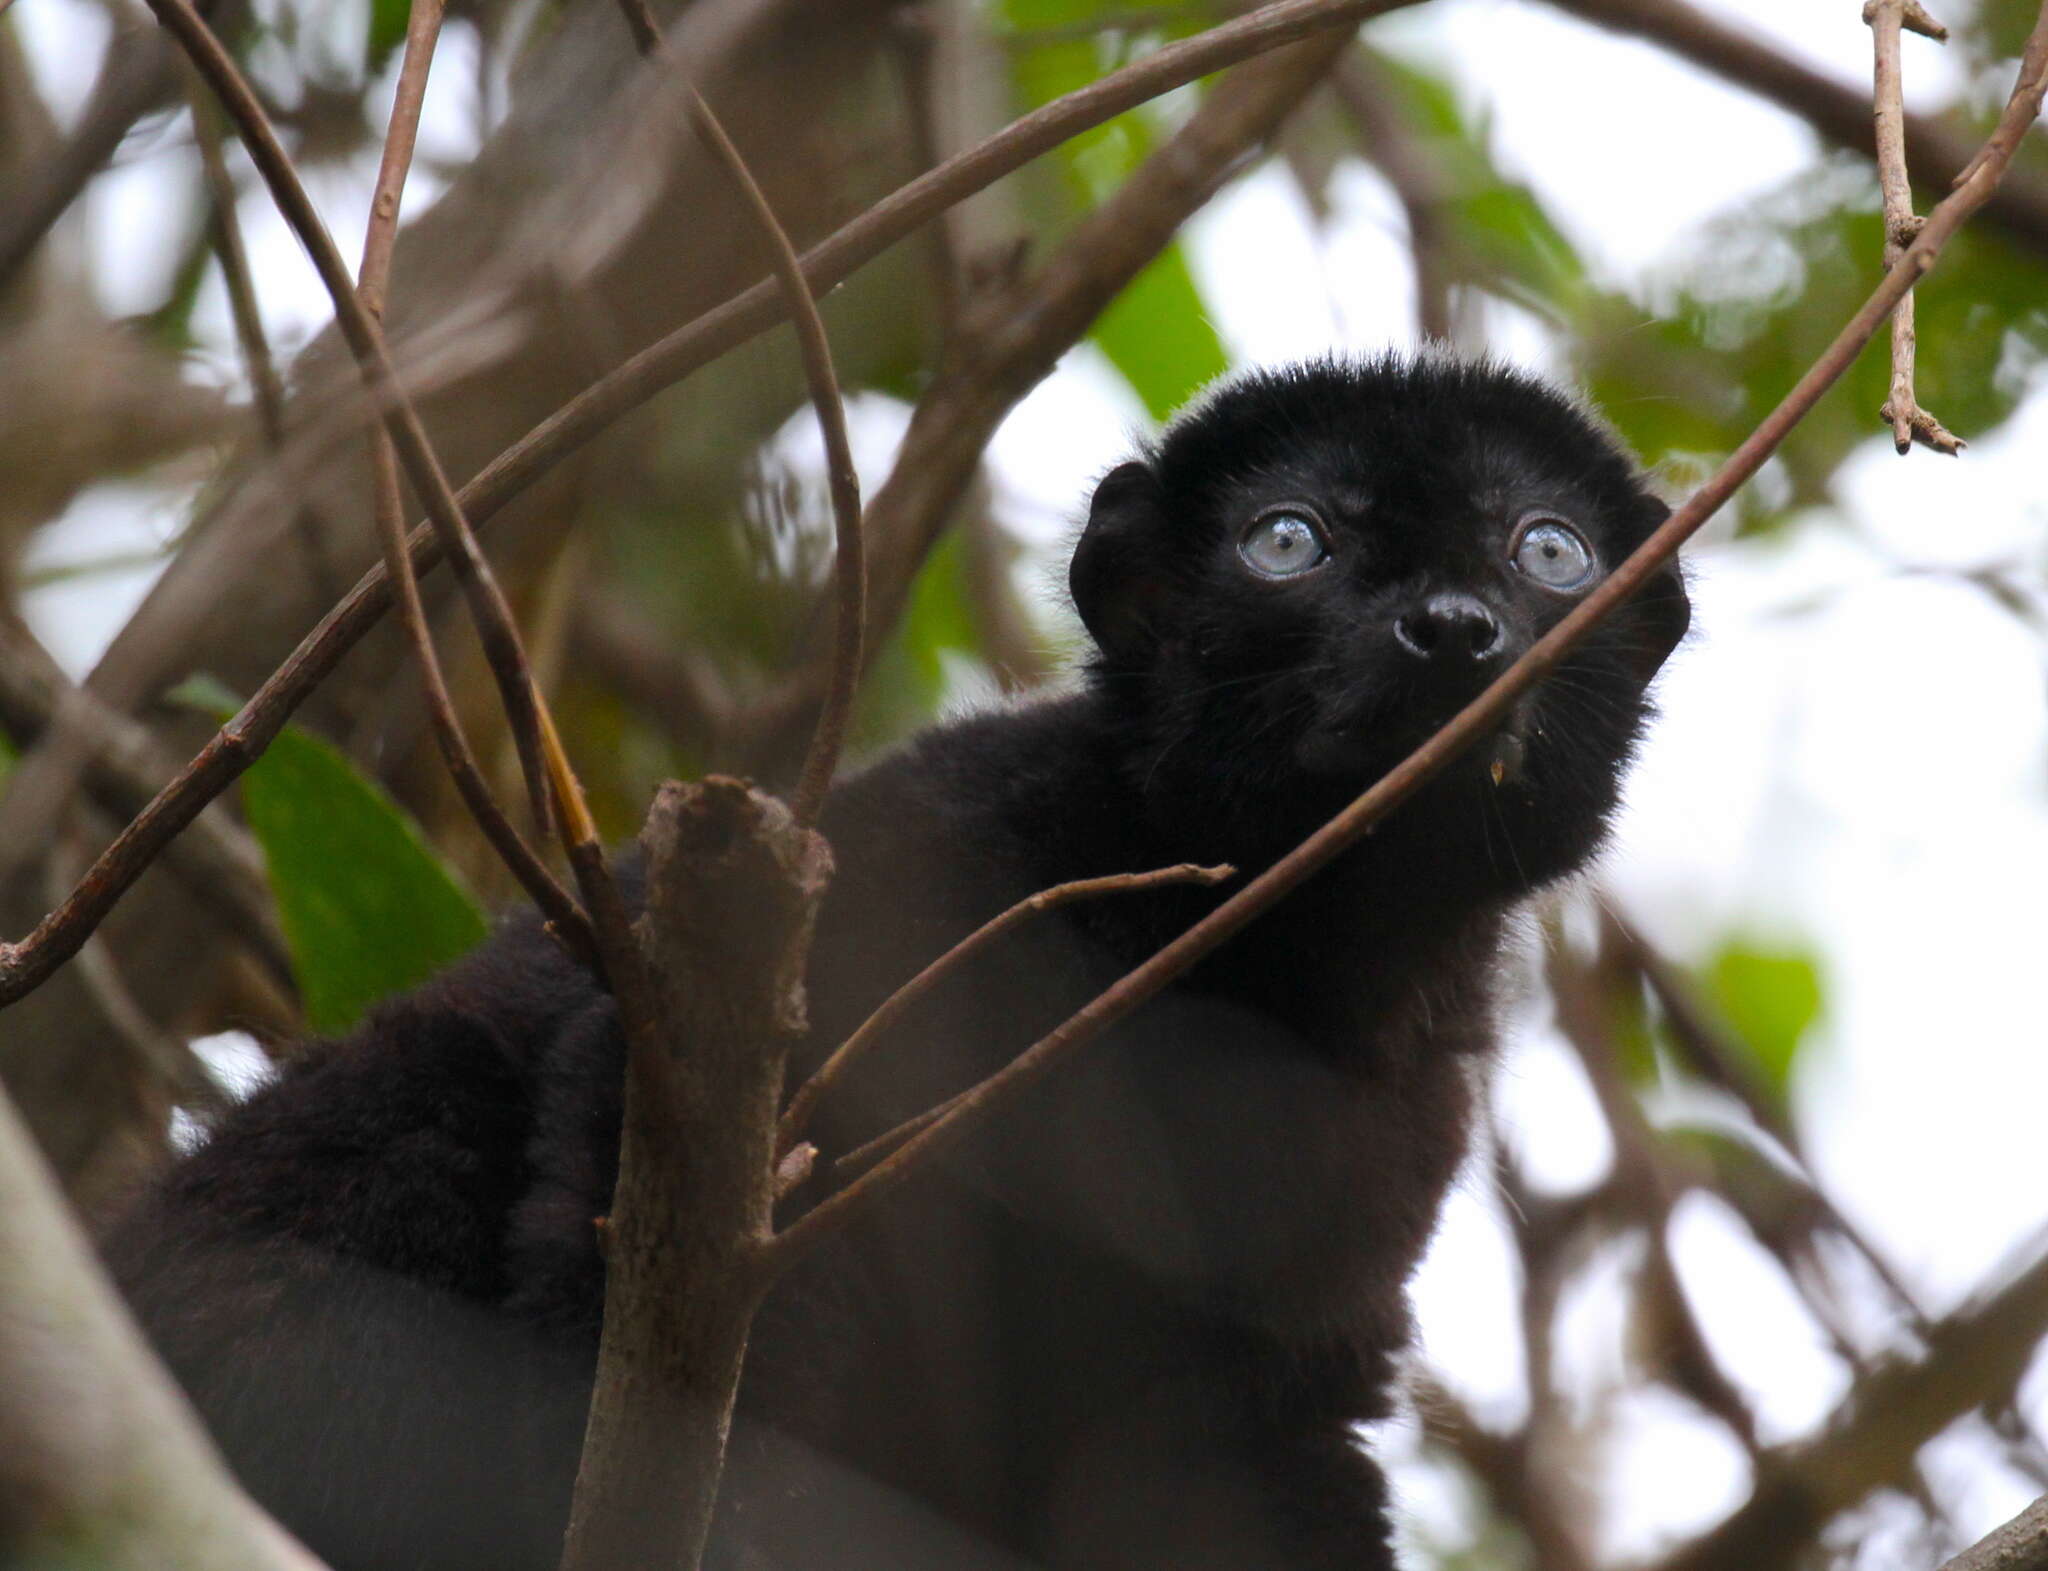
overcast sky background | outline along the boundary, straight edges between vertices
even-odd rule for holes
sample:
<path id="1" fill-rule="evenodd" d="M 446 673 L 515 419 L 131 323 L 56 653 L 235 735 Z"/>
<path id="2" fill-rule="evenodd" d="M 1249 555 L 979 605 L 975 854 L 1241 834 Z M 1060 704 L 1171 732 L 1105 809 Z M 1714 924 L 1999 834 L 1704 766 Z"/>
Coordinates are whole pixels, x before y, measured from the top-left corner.
<path id="1" fill-rule="evenodd" d="M 1599 884 L 1674 957 L 1698 960 L 1736 930 L 1814 945 L 1825 957 L 1829 1015 L 1796 1084 L 1796 1105 L 1822 1178 L 1936 1311 L 1952 1305 L 2048 1222 L 2048 1042 L 2041 974 L 2048 957 L 2048 724 L 2042 639 L 1974 589 L 1921 569 L 2019 563 L 2038 589 L 2048 560 L 2048 390 L 2039 387 L 2011 424 L 1958 459 L 1894 455 L 1878 428 L 1846 473 L 1845 508 L 1771 541 L 1732 543 L 1712 533 L 1692 551 L 1696 632 L 1662 680 L 1664 709 Z M 1495 119 L 1500 162 L 1535 186 L 1604 279 L 1637 283 L 1680 254 L 1700 223 L 1776 187 L 1808 163 L 1817 143 L 1800 123 L 1656 51 L 1507 0 L 1441 0 L 1374 26 L 1382 44 L 1449 61 Z M 1226 344 L 1242 363 L 1412 342 L 1412 282 L 1398 206 L 1376 175 L 1353 169 L 1336 182 L 1334 224 L 1319 233 L 1284 174 L 1260 172 L 1234 185 L 1191 227 L 1190 254 Z M 1681 1212 L 1677 1255 L 1711 1337 L 1773 1438 L 1809 1428 L 1841 1393 L 1846 1379 L 1779 1278 L 1733 1221 L 1701 1203 Z M 1141 409 L 1093 351 L 1081 350 L 1021 406 L 990 452 L 1001 504 L 1038 553 L 1033 581 L 1054 584 L 1079 497 L 1145 425 Z M 1460 1192 L 1417 1293 L 1426 1347 L 1481 1412 L 1510 1417 L 1521 1397 L 1509 1253 L 1480 1180 Z M 1745 1487 L 1741 1454 L 1679 1408 L 1652 1397 L 1635 1404 L 1606 1449 L 1607 1543 L 1643 1551 L 1728 1509 Z M 1547 1185 L 1576 1188 L 1600 1173 L 1605 1137 L 1585 1086 L 1537 1017 L 1526 1022 L 1499 1093 L 1520 1147 Z M 1715 7 L 1843 81 L 1867 82 L 1870 44 L 1856 0 L 1721 0 Z M 144 238 L 181 195 L 191 155 L 177 125 L 132 148 L 93 188 L 81 221 Z M 60 107 L 74 111 L 90 81 L 106 24 L 88 0 L 18 0 L 11 14 Z M 144 487 L 95 490 L 34 551 L 42 565 L 162 540 L 182 521 Z M 247 202 L 242 217 L 277 344 L 301 344 L 329 315 L 311 270 L 265 202 Z M 47 588 L 31 607 L 39 632 L 81 672 L 148 585 L 141 571 Z M 2033 1493 L 1964 1437 L 1932 1458 L 1960 1490 L 1959 1528 L 1980 1533 L 2013 1513 Z M 466 31 L 445 42 L 422 136 L 422 162 L 468 151 L 475 119 Z M 1619 1370 L 1618 1294 L 1587 1293 L 1568 1310 L 1561 1355 L 1579 1371 Z M 1907 36 L 1908 105 L 1935 109 L 1960 83 L 1939 47 Z M 162 285 L 156 248 L 138 244 L 102 289 L 116 312 L 153 305 Z M 360 236 L 372 163 L 313 182 L 337 235 Z M 1540 369 L 1557 369 L 1542 327 L 1502 307 L 1487 319 L 1494 352 Z M 870 486 L 884 469 L 902 412 L 867 399 L 856 422 Z M 1406 1468 L 1403 1488 L 1425 1532 L 1456 1515 L 1442 1481 Z M 196 323 L 218 345 L 222 380 L 238 379 L 224 302 L 211 285 Z M 2024 1405 L 2048 1422 L 2048 1373 L 2037 1361 Z M 415 213 L 434 187 L 419 175 L 406 199 Z"/>

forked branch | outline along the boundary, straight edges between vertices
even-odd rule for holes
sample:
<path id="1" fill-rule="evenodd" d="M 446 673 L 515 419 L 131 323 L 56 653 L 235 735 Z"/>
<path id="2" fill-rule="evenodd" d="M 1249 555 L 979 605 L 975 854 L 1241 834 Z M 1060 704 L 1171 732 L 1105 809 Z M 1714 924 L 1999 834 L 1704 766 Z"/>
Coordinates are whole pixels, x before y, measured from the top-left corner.
<path id="1" fill-rule="evenodd" d="M 787 1155 L 803 1136 L 813 1110 L 829 1090 L 858 1063 L 915 1002 L 1015 928 L 1037 916 L 1069 904 L 1116 894 L 1142 892 L 1179 884 L 1213 886 L 1235 875 L 1234 867 L 1180 864 L 1158 870 L 1078 880 L 1051 887 L 1026 897 L 975 930 L 900 986 L 841 1044 L 795 1093 L 780 1120 L 778 1150 Z"/>

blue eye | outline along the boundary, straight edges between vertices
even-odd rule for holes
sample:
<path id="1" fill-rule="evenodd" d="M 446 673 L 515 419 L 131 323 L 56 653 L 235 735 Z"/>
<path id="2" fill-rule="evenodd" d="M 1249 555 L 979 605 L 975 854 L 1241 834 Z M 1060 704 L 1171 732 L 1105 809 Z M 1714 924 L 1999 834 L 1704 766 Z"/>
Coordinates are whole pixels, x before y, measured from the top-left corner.
<path id="1" fill-rule="evenodd" d="M 1519 533 L 1511 557 L 1516 568 L 1528 577 L 1550 589 L 1564 591 L 1580 588 L 1592 578 L 1598 564 L 1591 547 L 1580 533 L 1558 519 L 1543 517 L 1529 524 Z"/>
<path id="2" fill-rule="evenodd" d="M 1300 575 L 1320 565 L 1329 556 L 1319 526 L 1305 512 L 1277 511 L 1256 519 L 1239 543 L 1239 556 L 1259 575 L 1271 578 L 1286 578 Z"/>

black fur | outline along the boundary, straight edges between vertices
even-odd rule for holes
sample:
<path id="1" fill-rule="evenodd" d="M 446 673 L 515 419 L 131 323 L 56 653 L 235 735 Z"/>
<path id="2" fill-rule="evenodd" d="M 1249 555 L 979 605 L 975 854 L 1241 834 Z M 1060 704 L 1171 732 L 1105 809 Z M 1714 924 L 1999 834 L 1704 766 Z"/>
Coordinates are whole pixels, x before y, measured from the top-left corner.
<path id="1" fill-rule="evenodd" d="M 1601 629 L 1504 727 L 1338 862 L 776 1292 L 756 1325 L 712 1561 L 808 1569 L 1388 1567 L 1383 1486 L 1353 1428 L 1386 1412 L 1392 1361 L 1409 1334 L 1404 1287 L 1466 1148 L 1504 916 L 1518 896 L 1580 865 L 1597 844 L 1645 711 L 1644 685 L 1686 626 L 1684 590 L 1671 574 Z M 838 859 L 811 966 L 812 1063 L 918 967 L 1015 899 L 1062 880 L 1197 859 L 1256 872 L 1400 758 L 1575 601 L 1510 565 L 1511 534 L 1532 508 L 1574 522 L 1611 569 L 1665 514 L 1609 439 L 1570 402 L 1513 372 L 1431 358 L 1307 366 L 1232 382 L 1100 486 L 1071 571 L 1077 605 L 1102 649 L 1076 694 L 937 728 L 835 792 L 824 823 Z M 602 1305 L 594 1229 L 614 1176 L 621 1052 L 609 1002 L 526 921 L 343 1041 L 316 1045 L 126 1217 L 111 1252 L 153 1334 L 253 1490 L 338 1567 L 541 1568 L 555 1564 Z M 822 1110 L 815 1137 L 829 1158 L 989 1073 L 1224 897 L 1184 888 L 1073 907 L 1041 919 L 931 998 Z M 1260 578 L 1239 554 L 1246 526 L 1281 502 L 1314 510 L 1331 555 L 1298 579 Z M 1404 646 L 1448 630 L 1485 651 L 1427 660 Z"/>

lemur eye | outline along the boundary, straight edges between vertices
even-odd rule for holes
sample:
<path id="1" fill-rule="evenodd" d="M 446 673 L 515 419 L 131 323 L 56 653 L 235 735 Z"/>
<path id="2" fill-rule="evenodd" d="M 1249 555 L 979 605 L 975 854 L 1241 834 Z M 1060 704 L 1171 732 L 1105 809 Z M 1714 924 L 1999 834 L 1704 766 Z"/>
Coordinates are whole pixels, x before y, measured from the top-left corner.
<path id="1" fill-rule="evenodd" d="M 1590 545 L 1576 529 L 1554 517 L 1538 516 L 1523 525 L 1510 552 L 1515 567 L 1524 575 L 1553 590 L 1567 591 L 1579 588 L 1592 579 L 1598 563 Z"/>
<path id="2" fill-rule="evenodd" d="M 1286 578 L 1300 575 L 1320 565 L 1329 555 L 1320 527 L 1306 512 L 1282 509 L 1260 516 L 1248 529 L 1239 543 L 1239 554 L 1253 571 L 1267 578 Z"/>

